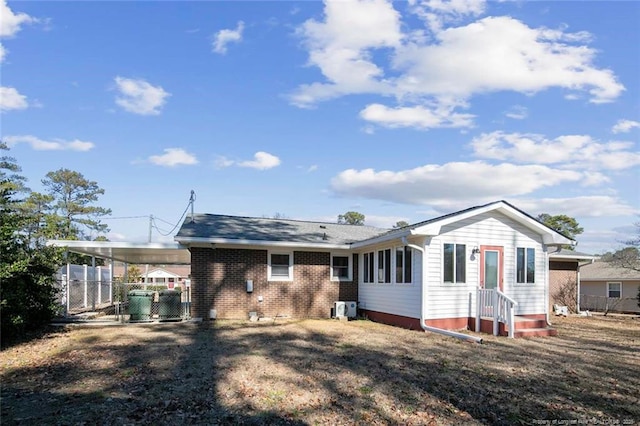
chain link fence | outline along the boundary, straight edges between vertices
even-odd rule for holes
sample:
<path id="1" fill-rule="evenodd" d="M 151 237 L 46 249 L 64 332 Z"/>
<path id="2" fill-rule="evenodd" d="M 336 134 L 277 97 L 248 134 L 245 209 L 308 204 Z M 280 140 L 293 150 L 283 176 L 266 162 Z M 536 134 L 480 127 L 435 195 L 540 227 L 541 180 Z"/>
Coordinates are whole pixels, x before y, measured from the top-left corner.
<path id="1" fill-rule="evenodd" d="M 190 319 L 191 295 L 189 285 L 176 285 L 173 289 L 163 286 L 140 283 L 116 283 L 114 287 L 114 313 L 117 321 L 123 322 L 146 321 L 177 321 Z"/>
<path id="2" fill-rule="evenodd" d="M 60 308 L 60 316 L 71 317 L 90 312 L 96 313 L 103 319 L 112 319 L 119 322 L 142 321 L 177 321 L 190 319 L 191 296 L 190 286 L 184 283 L 177 283 L 171 289 L 166 285 L 156 285 L 141 283 L 123 283 L 109 280 L 105 281 L 69 279 L 63 275 L 58 281 L 59 290 L 58 301 Z"/>

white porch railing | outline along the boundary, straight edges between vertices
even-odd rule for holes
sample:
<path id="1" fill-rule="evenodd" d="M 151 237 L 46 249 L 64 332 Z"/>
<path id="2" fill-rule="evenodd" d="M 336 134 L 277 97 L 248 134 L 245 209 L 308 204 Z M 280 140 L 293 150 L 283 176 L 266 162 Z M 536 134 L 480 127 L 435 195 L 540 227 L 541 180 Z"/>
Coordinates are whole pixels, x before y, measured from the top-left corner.
<path id="1" fill-rule="evenodd" d="M 507 325 L 508 329 L 508 334 L 510 338 L 514 338 L 515 326 L 515 307 L 518 303 L 497 289 L 486 289 L 478 288 L 477 293 L 476 326 L 476 331 L 480 331 L 481 317 L 485 317 L 493 318 L 493 334 L 498 336 L 499 327 L 499 323 L 503 323 Z"/>

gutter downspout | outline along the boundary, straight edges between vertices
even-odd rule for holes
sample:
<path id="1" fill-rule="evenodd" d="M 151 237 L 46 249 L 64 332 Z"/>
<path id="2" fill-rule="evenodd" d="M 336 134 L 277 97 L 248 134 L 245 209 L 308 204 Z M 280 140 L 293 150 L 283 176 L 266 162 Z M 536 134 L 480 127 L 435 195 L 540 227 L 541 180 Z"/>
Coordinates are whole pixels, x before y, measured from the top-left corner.
<path id="1" fill-rule="evenodd" d="M 560 252 L 562 249 L 562 245 L 557 245 L 555 251 L 550 253 L 548 250 L 545 250 L 545 291 L 545 300 L 546 322 L 547 326 L 552 326 L 550 319 L 549 305 L 550 301 L 550 268 L 549 264 L 550 260 L 550 256 L 551 254 Z"/>
<path id="2" fill-rule="evenodd" d="M 582 264 L 578 263 L 576 273 L 576 277 L 577 281 L 576 286 L 577 286 L 576 291 L 576 313 L 579 314 L 581 313 L 580 306 L 580 271 L 581 267 L 586 266 L 595 262 L 595 259 L 591 259 L 590 261 Z"/>
<path id="3" fill-rule="evenodd" d="M 408 243 L 407 238 L 402 236 L 401 242 L 405 245 L 422 253 L 423 257 L 422 265 L 421 296 L 421 308 L 420 325 L 425 332 L 432 332 L 442 334 L 447 336 L 482 344 L 482 338 L 471 336 L 466 334 L 425 325 L 426 317 L 426 305 L 427 307 L 426 298 L 424 272 L 426 263 L 424 247 L 417 246 L 417 245 Z"/>

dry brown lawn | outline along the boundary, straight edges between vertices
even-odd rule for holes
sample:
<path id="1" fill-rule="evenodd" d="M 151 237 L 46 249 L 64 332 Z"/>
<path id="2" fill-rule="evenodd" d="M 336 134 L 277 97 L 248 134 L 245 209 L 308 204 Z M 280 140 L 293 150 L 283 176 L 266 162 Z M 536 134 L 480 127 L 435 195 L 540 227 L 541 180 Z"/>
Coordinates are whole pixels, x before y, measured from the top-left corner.
<path id="1" fill-rule="evenodd" d="M 482 346 L 439 335 L 401 329 L 365 321 L 312 320 L 262 323 L 230 322 L 83 327 L 67 327 L 0 352 L 2 424 L 118 425 L 137 424 L 267 424 L 318 425 L 587 424 L 638 424 L 640 420 L 640 320 L 629 317 L 555 318 L 559 337 L 521 339 L 487 336 Z"/>

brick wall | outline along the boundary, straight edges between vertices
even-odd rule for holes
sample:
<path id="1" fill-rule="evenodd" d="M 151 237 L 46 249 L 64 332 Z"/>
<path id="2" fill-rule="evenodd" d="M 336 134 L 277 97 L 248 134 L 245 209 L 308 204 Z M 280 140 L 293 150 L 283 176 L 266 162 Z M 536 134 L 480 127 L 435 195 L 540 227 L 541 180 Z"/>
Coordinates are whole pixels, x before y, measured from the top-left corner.
<path id="1" fill-rule="evenodd" d="M 333 302 L 339 300 L 357 300 L 357 256 L 353 255 L 353 273 L 354 281 L 344 282 L 331 282 L 330 277 L 330 254 L 325 252 L 294 251 L 293 281 L 280 282 L 267 280 L 267 250 L 191 248 L 192 264 L 192 316 L 209 319 L 209 309 L 216 309 L 218 319 L 247 319 L 249 311 L 254 311 L 263 317 L 288 316 L 294 318 L 330 318 Z M 253 293 L 247 293 L 245 282 L 253 279 Z M 264 301 L 258 302 L 258 296 L 262 296 Z"/>

